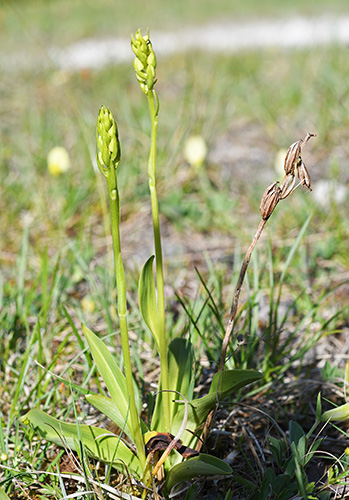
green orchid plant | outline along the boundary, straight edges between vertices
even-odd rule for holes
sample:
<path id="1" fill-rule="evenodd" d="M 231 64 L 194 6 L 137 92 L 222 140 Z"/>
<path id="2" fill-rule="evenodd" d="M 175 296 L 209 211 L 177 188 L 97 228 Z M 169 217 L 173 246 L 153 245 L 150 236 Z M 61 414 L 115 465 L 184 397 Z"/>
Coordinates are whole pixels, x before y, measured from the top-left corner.
<path id="1" fill-rule="evenodd" d="M 151 135 L 148 174 L 153 227 L 155 255 L 150 256 L 142 269 L 139 279 L 139 306 L 142 317 L 154 340 L 160 359 L 161 374 L 158 383 L 157 398 L 150 421 L 146 422 L 141 417 L 142 399 L 134 379 L 129 337 L 126 292 L 127 288 L 120 239 L 120 200 L 117 180 L 121 156 L 121 151 L 117 125 L 110 110 L 103 105 L 99 111 L 97 123 L 97 163 L 100 171 L 107 181 L 113 242 L 115 272 L 117 291 L 117 307 L 124 366 L 123 372 L 104 342 L 86 326 L 82 324 L 82 330 L 97 368 L 110 394 L 85 393 L 86 400 L 117 425 L 120 430 L 119 435 L 94 426 L 63 422 L 48 415 L 37 408 L 30 410 L 23 418 L 24 423 L 36 428 L 44 439 L 77 451 L 83 448 L 89 456 L 105 462 L 121 472 L 137 479 L 141 495 L 145 498 L 147 489 L 150 485 L 168 492 L 179 483 L 201 475 L 212 476 L 232 474 L 231 468 L 223 461 L 213 456 L 200 452 L 200 434 L 208 417 L 219 401 L 237 392 L 240 388 L 261 378 L 262 374 L 253 370 L 227 370 L 223 367 L 215 374 L 207 394 L 200 398 L 194 398 L 194 356 L 192 343 L 187 338 L 176 338 L 170 342 L 165 326 L 165 308 L 163 263 L 157 189 L 156 166 L 157 137 L 159 102 L 154 86 L 156 82 L 156 59 L 148 33 L 145 37 L 138 29 L 130 43 L 135 56 L 133 64 L 140 87 L 148 100 L 151 123 Z M 164 480 L 160 482 L 158 478 L 160 470 L 164 471 Z"/>

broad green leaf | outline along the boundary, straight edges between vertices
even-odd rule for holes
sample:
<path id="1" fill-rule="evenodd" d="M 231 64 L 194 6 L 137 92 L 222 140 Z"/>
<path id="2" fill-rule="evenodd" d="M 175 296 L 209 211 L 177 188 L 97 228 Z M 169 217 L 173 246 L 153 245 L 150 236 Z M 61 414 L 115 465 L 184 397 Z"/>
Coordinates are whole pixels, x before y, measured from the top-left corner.
<path id="1" fill-rule="evenodd" d="M 140 276 L 138 290 L 140 311 L 145 322 L 151 332 L 158 347 L 159 347 L 159 324 L 157 303 L 153 271 L 153 265 L 154 255 L 148 259 L 143 268 Z"/>
<path id="2" fill-rule="evenodd" d="M 298 423 L 299 422 L 293 421 L 291 420 L 289 424 L 289 436 L 290 442 L 294 442 L 297 446 L 301 438 L 305 436 L 304 430 L 302 428 Z"/>
<path id="3" fill-rule="evenodd" d="M 85 396 L 88 402 L 91 404 L 112 421 L 132 440 L 133 438 L 128 425 L 125 425 L 125 420 L 122 416 L 118 408 L 112 399 L 102 395 L 94 394 L 89 394 Z"/>
<path id="4" fill-rule="evenodd" d="M 263 374 L 254 370 L 248 369 L 234 369 L 230 370 L 226 370 L 222 372 L 217 372 L 214 376 L 210 387 L 209 394 L 217 394 L 217 388 L 219 384 L 219 399 L 223 399 L 228 396 L 235 392 L 241 388 L 263 377 Z"/>
<path id="5" fill-rule="evenodd" d="M 89 455 L 104 462 L 112 463 L 115 468 L 125 473 L 124 463 L 130 471 L 138 475 L 142 473 L 139 461 L 135 454 L 130 450 L 118 436 L 104 429 L 91 426 L 62 422 L 55 418 L 46 414 L 39 409 L 33 409 L 21 418 L 24 424 L 32 423 L 33 427 L 38 429 L 43 438 L 60 446 L 64 445 L 76 451 L 79 446 L 79 434 L 81 437 L 81 441 Z"/>
<path id="6" fill-rule="evenodd" d="M 168 350 L 169 374 L 169 389 L 171 390 L 180 392 L 186 399 L 190 401 L 193 395 L 192 381 L 193 377 L 193 349 L 190 341 L 182 338 L 175 338 L 170 344 Z M 163 393 L 159 392 L 157 396 L 156 404 L 154 409 L 151 428 L 162 432 L 164 426 L 163 421 L 162 399 Z M 178 410 L 184 404 L 172 403 L 173 400 L 181 400 L 182 398 L 175 392 L 171 394 L 171 418 L 173 419 Z"/>
<path id="7" fill-rule="evenodd" d="M 10 500 L 10 499 L 3 489 L 1 487 L 0 489 L 0 500 Z"/>
<path id="8" fill-rule="evenodd" d="M 205 421 L 209 412 L 219 401 L 232 394 L 242 387 L 263 377 L 261 373 L 254 370 L 235 369 L 225 371 L 221 374 L 217 372 L 212 381 L 209 393 L 201 398 L 192 400 L 189 405 L 189 411 L 187 427 L 193 431 Z M 172 433 L 176 434 L 181 424 L 184 417 L 184 407 L 181 407 L 176 414 L 172 426 Z M 197 439 L 187 432 L 183 434 L 182 440 L 185 445 L 189 446 Z M 220 390 L 217 394 L 217 388 L 218 382 L 220 385 Z"/>
<path id="9" fill-rule="evenodd" d="M 232 470 L 229 465 L 220 459 L 210 455 L 200 454 L 199 456 L 185 461 L 174 466 L 168 473 L 165 484 L 165 488 L 169 491 L 172 487 L 181 482 L 188 481 L 198 476 L 206 476 L 227 475 L 232 474 Z"/>
<path id="10" fill-rule="evenodd" d="M 127 425 L 124 425 L 124 421 L 118 409 L 115 405 L 112 399 L 102 395 L 94 394 L 90 394 L 86 396 L 86 398 L 90 404 L 91 404 L 96 408 L 102 413 L 109 418 L 132 440 L 133 438 L 131 433 Z M 141 420 L 142 434 L 149 430 L 145 422 Z"/>
<path id="11" fill-rule="evenodd" d="M 169 344 L 169 377 L 170 389 L 180 392 L 186 399 L 191 400 L 193 395 L 192 381 L 193 377 L 193 348 L 191 343 L 189 340 L 181 338 L 176 338 Z M 173 393 L 174 399 L 181 399 L 174 394 Z"/>
<path id="12" fill-rule="evenodd" d="M 128 414 L 129 404 L 129 398 L 127 390 L 126 381 L 125 377 L 117 365 L 114 358 L 102 340 L 89 329 L 86 326 L 82 325 L 83 331 L 88 343 L 93 357 L 99 371 L 107 387 L 111 397 L 119 412 L 123 423 L 128 418 L 127 424 L 132 433 L 131 421 Z"/>

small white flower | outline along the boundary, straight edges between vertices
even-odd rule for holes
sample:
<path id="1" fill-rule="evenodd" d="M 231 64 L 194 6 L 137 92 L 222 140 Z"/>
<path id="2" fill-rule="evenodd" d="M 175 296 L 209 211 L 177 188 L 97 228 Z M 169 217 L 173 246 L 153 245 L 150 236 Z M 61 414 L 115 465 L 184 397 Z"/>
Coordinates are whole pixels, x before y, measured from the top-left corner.
<path id="1" fill-rule="evenodd" d="M 184 150 L 183 152 L 185 160 L 192 166 L 197 167 L 202 165 L 206 157 L 207 153 L 207 146 L 205 141 L 201 135 L 195 135 L 197 136 L 192 136 L 187 139 L 184 145 Z"/>
<path id="2" fill-rule="evenodd" d="M 69 155 L 67 151 L 64 147 L 53 147 L 49 152 L 47 158 L 48 170 L 51 175 L 57 176 L 69 170 L 70 166 L 70 160 Z"/>

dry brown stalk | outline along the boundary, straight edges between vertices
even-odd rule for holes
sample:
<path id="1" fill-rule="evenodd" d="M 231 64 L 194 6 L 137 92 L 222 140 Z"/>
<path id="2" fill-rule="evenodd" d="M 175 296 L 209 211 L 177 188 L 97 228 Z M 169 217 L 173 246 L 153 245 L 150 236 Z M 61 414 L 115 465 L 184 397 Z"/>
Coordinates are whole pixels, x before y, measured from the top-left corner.
<path id="1" fill-rule="evenodd" d="M 223 341 L 221 354 L 218 372 L 222 373 L 224 368 L 229 341 L 233 330 L 242 286 L 252 253 L 259 239 L 267 221 L 272 214 L 279 201 L 288 197 L 295 189 L 296 175 L 299 178 L 300 184 L 304 185 L 307 189 L 311 190 L 311 178 L 301 158 L 301 153 L 304 146 L 310 138 L 317 135 L 309 132 L 303 140 L 298 140 L 290 146 L 285 157 L 284 166 L 285 176 L 280 185 L 278 181 L 271 184 L 267 187 L 261 199 L 260 210 L 262 218 L 251 243 L 247 251 L 241 267 L 237 284 L 234 292 L 230 314 Z M 196 450 L 200 451 L 203 443 L 208 434 L 214 414 L 219 404 L 217 392 L 217 404 L 215 408 L 211 410 L 208 416 L 201 436 L 202 440 L 197 443 Z"/>

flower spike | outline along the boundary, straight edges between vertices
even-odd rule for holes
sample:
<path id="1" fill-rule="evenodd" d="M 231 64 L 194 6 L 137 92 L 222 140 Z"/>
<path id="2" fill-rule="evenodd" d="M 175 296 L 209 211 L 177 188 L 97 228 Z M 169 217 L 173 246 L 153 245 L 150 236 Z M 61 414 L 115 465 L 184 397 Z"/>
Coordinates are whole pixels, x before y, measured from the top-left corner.
<path id="1" fill-rule="evenodd" d="M 135 70 L 138 81 L 142 90 L 146 95 L 153 90 L 153 88 L 156 82 L 156 58 L 149 36 L 149 29 L 146 36 L 142 36 L 140 29 L 138 29 L 134 36 L 131 36 L 131 47 L 135 55 L 135 58 L 133 62 L 133 66 Z"/>
<path id="2" fill-rule="evenodd" d="M 118 167 L 120 161 L 121 151 L 117 126 L 112 114 L 108 107 L 102 106 L 99 111 L 97 121 L 97 129 L 96 133 L 97 141 L 96 152 L 98 168 L 105 177 L 111 167 L 115 169 Z"/>

